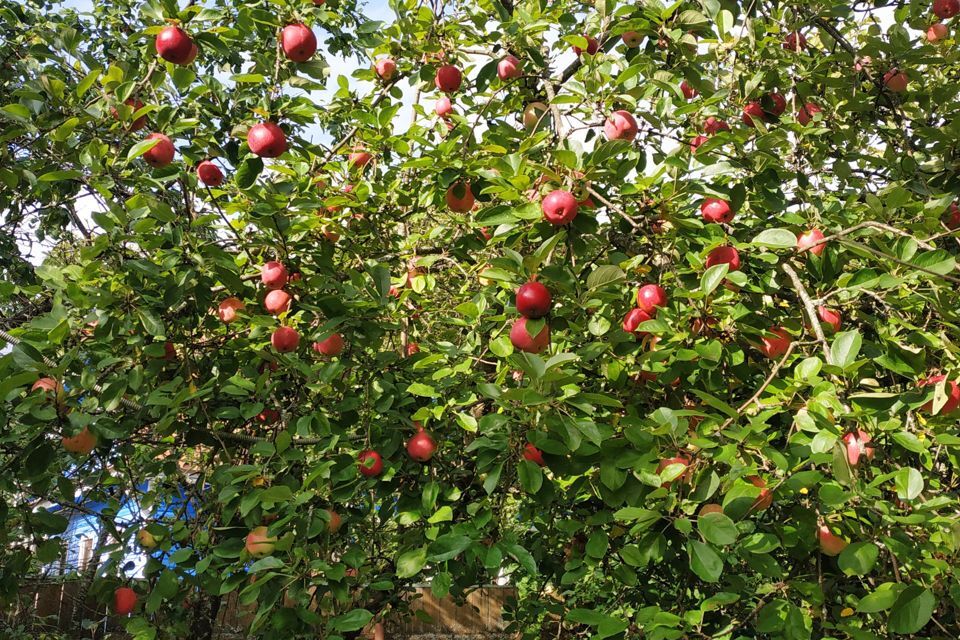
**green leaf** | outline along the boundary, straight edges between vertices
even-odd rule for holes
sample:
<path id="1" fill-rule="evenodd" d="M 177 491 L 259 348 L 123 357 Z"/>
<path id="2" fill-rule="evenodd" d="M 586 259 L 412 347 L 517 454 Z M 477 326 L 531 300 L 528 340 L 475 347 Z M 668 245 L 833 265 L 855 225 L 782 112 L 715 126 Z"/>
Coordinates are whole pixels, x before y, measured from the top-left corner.
<path id="1" fill-rule="evenodd" d="M 751 242 L 752 245 L 774 249 L 791 249 L 796 247 L 797 241 L 797 236 L 792 232 L 786 229 L 775 228 L 773 229 L 766 229 L 756 236 Z"/>
<path id="2" fill-rule="evenodd" d="M 429 559 L 433 562 L 441 562 L 452 559 L 457 556 L 469 547 L 472 543 L 472 539 L 468 536 L 460 534 L 449 533 L 441 536 L 429 545 Z"/>
<path id="3" fill-rule="evenodd" d="M 834 365 L 842 369 L 846 369 L 855 362 L 861 348 L 862 340 L 860 333 L 856 330 L 852 330 L 838 333 L 835 337 L 830 347 L 832 361 Z"/>
<path id="4" fill-rule="evenodd" d="M 587 288 L 591 290 L 613 285 L 622 282 L 626 280 L 626 274 L 618 267 L 614 265 L 600 265 L 589 274 L 587 278 Z"/>
<path id="5" fill-rule="evenodd" d="M 330 627 L 335 631 L 344 632 L 351 632 L 363 629 L 373 618 L 373 614 L 369 611 L 365 609 L 354 609 L 349 612 L 333 618 L 329 622 Z"/>
<path id="6" fill-rule="evenodd" d="M 859 613 L 875 613 L 889 609 L 893 605 L 900 593 L 906 587 L 901 583 L 887 582 L 880 585 L 871 593 L 860 600 L 856 608 Z"/>
<path id="7" fill-rule="evenodd" d="M 725 263 L 710 266 L 701 277 L 701 290 L 704 295 L 709 295 L 721 284 L 729 271 L 729 265 Z"/>
<path id="8" fill-rule="evenodd" d="M 843 572 L 848 575 L 857 575 L 862 576 L 867 574 L 871 571 L 879 556 L 879 547 L 870 542 L 858 542 L 849 545 L 842 551 L 838 558 L 838 565 Z"/>
<path id="9" fill-rule="evenodd" d="M 150 150 L 159 143 L 159 139 L 155 138 L 150 139 L 145 139 L 138 142 L 132 146 L 127 155 L 126 161 L 129 162 Z"/>
<path id="10" fill-rule="evenodd" d="M 737 540 L 738 534 L 736 526 L 732 520 L 721 512 L 702 515 L 697 518 L 697 526 L 704 539 L 713 544 L 723 546 L 732 544 Z"/>
<path id="11" fill-rule="evenodd" d="M 719 580 L 723 570 L 723 563 L 722 559 L 712 547 L 697 540 L 688 540 L 687 547 L 689 561 L 689 565 L 692 571 L 705 582 L 715 582 Z"/>
<path id="12" fill-rule="evenodd" d="M 914 634 L 924 628 L 931 618 L 937 603 L 935 596 L 929 590 L 917 585 L 910 585 L 899 594 L 891 610 L 888 625 L 890 632 L 902 635 Z"/>
<path id="13" fill-rule="evenodd" d="M 397 577 L 402 578 L 410 578 L 416 575 L 425 567 L 427 560 L 427 547 L 421 547 L 403 552 L 399 555 L 396 561 L 396 568 Z"/>
<path id="14" fill-rule="evenodd" d="M 541 467 L 533 462 L 525 459 L 520 461 L 518 468 L 518 473 L 521 486 L 527 493 L 534 494 L 540 490 L 543 482 L 543 475 Z"/>
<path id="15" fill-rule="evenodd" d="M 921 473 L 916 469 L 909 467 L 904 467 L 899 470 L 894 477 L 897 494 L 901 500 L 914 500 L 921 494 L 924 488 L 924 479 Z"/>

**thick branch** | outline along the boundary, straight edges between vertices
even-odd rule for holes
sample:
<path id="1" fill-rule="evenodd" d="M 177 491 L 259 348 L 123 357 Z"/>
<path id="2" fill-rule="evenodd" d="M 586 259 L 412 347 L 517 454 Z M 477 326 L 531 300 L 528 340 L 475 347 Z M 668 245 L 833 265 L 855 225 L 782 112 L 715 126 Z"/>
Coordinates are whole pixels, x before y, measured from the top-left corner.
<path id="1" fill-rule="evenodd" d="M 825 360 L 827 364 L 832 364 L 831 352 L 811 298 L 795 270 L 787 263 L 781 264 L 781 269 L 788 277 L 791 281 L 804 306 L 807 315 L 817 340 L 821 345 Z"/>

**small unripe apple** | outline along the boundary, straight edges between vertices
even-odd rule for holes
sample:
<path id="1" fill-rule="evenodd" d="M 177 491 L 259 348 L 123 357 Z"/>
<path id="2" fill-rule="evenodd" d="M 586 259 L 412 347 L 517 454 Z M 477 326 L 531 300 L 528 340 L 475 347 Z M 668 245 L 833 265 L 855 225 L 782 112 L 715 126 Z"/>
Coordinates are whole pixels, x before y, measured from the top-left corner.
<path id="1" fill-rule="evenodd" d="M 653 319 L 652 315 L 646 311 L 640 308 L 634 308 L 627 313 L 622 323 L 622 327 L 625 332 L 634 334 L 640 338 L 649 334 L 646 332 L 636 330 L 642 323 Z"/>
<path id="2" fill-rule="evenodd" d="M 642 40 L 642 35 L 635 31 L 627 31 L 622 34 L 621 38 L 625 45 L 629 48 L 636 48 L 641 44 Z"/>
<path id="3" fill-rule="evenodd" d="M 526 318 L 536 319 L 544 317 L 550 312 L 552 304 L 552 298 L 549 290 L 541 282 L 531 281 L 520 286 L 515 293 L 515 305 L 519 313 Z"/>
<path id="4" fill-rule="evenodd" d="M 875 455 L 875 450 L 871 443 L 872 439 L 868 433 L 860 429 L 844 434 L 843 441 L 848 461 L 851 466 L 857 466 L 861 457 L 865 457 L 869 460 L 873 459 Z"/>
<path id="5" fill-rule="evenodd" d="M 530 353 L 538 354 L 544 351 L 549 345 L 550 340 L 549 325 L 545 324 L 536 336 L 531 336 L 528 332 L 526 326 L 527 318 L 521 317 L 513 323 L 509 336 L 512 344 L 518 350 Z"/>
<path id="6" fill-rule="evenodd" d="M 266 526 L 258 526 L 251 530 L 245 538 L 245 548 L 249 555 L 258 558 L 272 554 L 275 548 L 277 538 L 268 535 L 268 530 Z"/>
<path id="7" fill-rule="evenodd" d="M 709 116 L 704 122 L 704 130 L 706 134 L 713 135 L 721 131 L 730 131 L 730 126 L 726 121 L 717 118 L 713 116 Z"/>
<path id="8" fill-rule="evenodd" d="M 170 164 L 174 158 L 175 150 L 173 143 L 169 137 L 160 133 L 152 133 L 145 138 L 148 140 L 157 140 L 156 144 L 142 155 L 146 162 L 155 168 L 161 168 Z"/>
<path id="9" fill-rule="evenodd" d="M 375 64 L 375 70 L 380 79 L 386 82 L 392 80 L 397 71 L 397 65 L 395 61 L 389 58 L 377 60 Z"/>
<path id="10" fill-rule="evenodd" d="M 522 117 L 523 124 L 527 132 L 531 132 L 548 122 L 545 116 L 549 107 L 541 101 L 529 103 L 524 109 Z"/>
<path id="11" fill-rule="evenodd" d="M 273 315 L 277 315 L 290 310 L 291 296 L 281 289 L 275 289 L 268 292 L 264 300 L 264 307 L 269 314 Z"/>
<path id="12" fill-rule="evenodd" d="M 705 262 L 706 269 L 721 264 L 725 264 L 729 265 L 729 271 L 736 271 L 740 269 L 741 265 L 741 259 L 738 250 L 731 246 L 720 246 L 713 249 L 709 252 Z"/>
<path id="13" fill-rule="evenodd" d="M 436 101 L 434 110 L 436 115 L 442 118 L 445 118 L 454 112 L 454 110 L 450 98 L 446 96 L 443 96 Z"/>
<path id="14" fill-rule="evenodd" d="M 295 62 L 304 62 L 313 56 L 317 49 L 317 38 L 311 29 L 305 25 L 297 23 L 285 26 L 281 32 L 280 42 L 282 50 L 288 59 Z"/>
<path id="15" fill-rule="evenodd" d="M 519 59 L 512 55 L 507 55 L 498 62 L 497 69 L 498 78 L 502 81 L 518 78 L 522 75 L 521 63 Z"/>
<path id="16" fill-rule="evenodd" d="M 122 616 L 130 614 L 134 611 L 137 601 L 137 594 L 131 587 L 118 587 L 114 593 L 114 613 Z"/>
<path id="17" fill-rule="evenodd" d="M 782 47 L 786 50 L 797 52 L 807 49 L 807 41 L 804 35 L 799 32 L 790 32 L 784 39 Z"/>
<path id="18" fill-rule="evenodd" d="M 544 217 L 550 223 L 558 226 L 568 224 L 576 217 L 578 210 L 578 203 L 573 194 L 565 190 L 554 190 L 545 197 L 542 201 L 541 206 Z"/>
<path id="19" fill-rule="evenodd" d="M 259 157 L 276 158 L 283 154 L 287 149 L 286 137 L 282 129 L 275 122 L 266 122 L 257 124 L 250 128 L 247 135 L 247 141 L 250 151 Z"/>
<path id="20" fill-rule="evenodd" d="M 748 126 L 755 127 L 757 122 L 761 122 L 765 120 L 765 114 L 759 101 L 751 101 L 743 108 L 742 119 L 743 123 Z"/>
<path id="21" fill-rule="evenodd" d="M 926 33 L 926 38 L 931 44 L 936 43 L 947 38 L 949 35 L 949 29 L 944 23 L 933 23 L 928 29 Z"/>
<path id="22" fill-rule="evenodd" d="M 339 356 L 343 351 L 345 344 L 342 335 L 338 333 L 332 333 L 329 337 L 322 341 L 318 342 L 314 342 L 312 347 L 314 351 L 324 356 L 333 357 Z"/>
<path id="23" fill-rule="evenodd" d="M 892 68 L 883 75 L 883 84 L 893 93 L 901 93 L 906 91 L 909 80 L 908 74 L 896 68 Z"/>
<path id="24" fill-rule="evenodd" d="M 699 92 L 685 80 L 683 80 L 680 85 L 680 88 L 686 100 L 690 100 L 698 96 Z"/>
<path id="25" fill-rule="evenodd" d="M 283 288 L 287 284 L 288 278 L 287 270 L 281 262 L 271 261 L 264 264 L 261 268 L 261 282 L 270 290 Z"/>
<path id="26" fill-rule="evenodd" d="M 822 108 L 814 102 L 806 102 L 799 110 L 797 114 L 797 120 L 801 125 L 805 126 L 814 119 L 815 114 L 822 112 Z"/>
<path id="27" fill-rule="evenodd" d="M 335 511 L 331 509 L 325 509 L 329 516 L 327 531 L 332 534 L 337 532 L 342 525 L 342 517 Z"/>
<path id="28" fill-rule="evenodd" d="M 759 495 L 754 501 L 751 507 L 752 510 L 761 511 L 770 507 L 773 500 L 773 495 L 770 489 L 768 489 L 765 481 L 761 478 L 757 476 L 750 476 L 746 479 L 756 487 L 762 489 Z"/>
<path id="29" fill-rule="evenodd" d="M 474 208 L 475 201 L 469 182 L 459 181 L 449 186 L 446 192 L 445 198 L 448 208 L 452 211 L 460 213 L 468 212 Z"/>
<path id="30" fill-rule="evenodd" d="M 613 111 L 604 122 L 604 133 L 609 140 L 616 140 L 620 139 L 630 141 L 634 140 L 638 132 L 638 126 L 634 116 L 627 111 L 623 110 Z"/>
<path id="31" fill-rule="evenodd" d="M 772 327 L 761 339 L 761 343 L 759 349 L 767 358 L 774 358 L 782 356 L 787 352 L 792 342 L 791 336 L 781 327 Z"/>
<path id="32" fill-rule="evenodd" d="M 208 186 L 219 186 L 223 183 L 224 175 L 220 167 L 210 160 L 205 160 L 197 165 L 196 172 L 199 180 Z"/>
<path id="33" fill-rule="evenodd" d="M 453 93 L 460 89 L 462 82 L 462 74 L 459 68 L 453 65 L 445 65 L 438 68 L 435 78 L 435 85 L 437 89 L 445 93 Z"/>
<path id="34" fill-rule="evenodd" d="M 829 556 L 837 556 L 848 546 L 848 542 L 837 536 L 825 525 L 821 525 L 818 529 L 817 536 L 821 552 Z"/>
<path id="35" fill-rule="evenodd" d="M 431 459 L 437 448 L 436 441 L 417 423 L 418 429 L 417 433 L 411 437 L 406 446 L 407 454 L 414 460 L 420 462 L 427 462 Z"/>
<path id="36" fill-rule="evenodd" d="M 189 64 L 189 60 L 194 44 L 191 38 L 183 30 L 176 26 L 170 26 L 164 27 L 156 37 L 155 44 L 157 52 L 164 60 L 178 65 Z"/>
<path id="37" fill-rule="evenodd" d="M 797 252 L 801 253 L 808 250 L 813 254 L 818 256 L 822 254 L 826 247 L 826 243 L 820 243 L 826 236 L 818 229 L 811 229 L 797 236 Z"/>
<path id="38" fill-rule="evenodd" d="M 651 314 L 655 314 L 658 307 L 665 307 L 668 301 L 667 295 L 664 289 L 660 286 L 656 284 L 646 284 L 641 286 L 637 293 L 637 304 L 639 308 Z"/>
<path id="39" fill-rule="evenodd" d="M 296 350 L 299 344 L 300 337 L 297 331 L 290 327 L 282 326 L 275 330 L 271 336 L 271 343 L 275 350 L 281 353 L 292 352 Z"/>
<path id="40" fill-rule="evenodd" d="M 363 450 L 358 457 L 358 466 L 360 474 L 366 477 L 375 477 L 380 475 L 383 470 L 383 463 L 382 458 L 379 453 L 373 450 Z"/>
<path id="41" fill-rule="evenodd" d="M 522 457 L 526 460 L 533 462 L 541 467 L 545 466 L 545 461 L 542 452 L 534 445 L 528 442 L 525 445 L 522 452 Z"/>
<path id="42" fill-rule="evenodd" d="M 729 224 L 734 219 L 734 213 L 729 203 L 725 200 L 717 198 L 706 198 L 700 207 L 702 217 L 705 222 L 712 223 L 724 223 Z"/>
<path id="43" fill-rule="evenodd" d="M 942 20 L 948 19 L 953 17 L 960 13 L 960 0 L 934 0 L 932 6 L 932 10 L 935 15 Z"/>
<path id="44" fill-rule="evenodd" d="M 149 532 L 146 528 L 143 528 L 138 531 L 135 538 L 142 549 L 149 550 L 155 549 L 157 545 L 157 541 L 154 535 Z"/>
<path id="45" fill-rule="evenodd" d="M 62 445 L 65 450 L 78 455 L 87 455 L 96 447 L 97 439 L 95 435 L 85 426 L 82 430 L 75 435 L 69 437 L 65 436 L 62 439 Z"/>
<path id="46" fill-rule="evenodd" d="M 599 48 L 599 43 L 597 39 L 591 36 L 584 34 L 583 36 L 587 41 L 587 47 L 586 52 L 590 55 L 594 55 L 598 52 Z M 579 47 L 574 46 L 574 51 L 576 55 L 581 56 L 584 51 Z"/>
<path id="47" fill-rule="evenodd" d="M 841 329 L 842 321 L 841 314 L 837 311 L 823 306 L 818 306 L 817 311 L 818 318 L 823 325 L 825 330 L 829 327 L 829 330 L 825 331 L 828 334 L 837 332 Z"/>
<path id="48" fill-rule="evenodd" d="M 960 407 L 960 385 L 953 381 L 947 381 L 945 388 L 947 399 L 945 403 L 936 415 L 944 415 L 952 413 Z M 928 386 L 934 386 L 947 379 L 945 375 L 941 374 L 921 380 L 918 384 L 919 389 Z M 922 412 L 933 413 L 933 398 L 921 407 Z"/>

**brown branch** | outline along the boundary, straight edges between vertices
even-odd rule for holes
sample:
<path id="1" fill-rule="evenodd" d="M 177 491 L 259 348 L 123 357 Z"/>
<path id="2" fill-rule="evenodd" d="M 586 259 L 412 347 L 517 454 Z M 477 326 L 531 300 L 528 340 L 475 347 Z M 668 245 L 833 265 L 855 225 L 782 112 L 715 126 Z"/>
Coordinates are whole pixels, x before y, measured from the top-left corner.
<path id="1" fill-rule="evenodd" d="M 830 349 L 818 317 L 812 300 L 795 270 L 787 263 L 783 263 L 780 268 L 790 279 L 803 304 L 817 340 L 820 344 L 827 364 L 832 364 L 832 359 Z"/>
<path id="2" fill-rule="evenodd" d="M 630 224 L 634 229 L 638 229 L 641 226 L 635 221 L 622 209 L 618 206 L 614 204 L 596 191 L 591 187 L 587 188 L 588 193 L 599 200 L 603 204 L 614 211 Z"/>

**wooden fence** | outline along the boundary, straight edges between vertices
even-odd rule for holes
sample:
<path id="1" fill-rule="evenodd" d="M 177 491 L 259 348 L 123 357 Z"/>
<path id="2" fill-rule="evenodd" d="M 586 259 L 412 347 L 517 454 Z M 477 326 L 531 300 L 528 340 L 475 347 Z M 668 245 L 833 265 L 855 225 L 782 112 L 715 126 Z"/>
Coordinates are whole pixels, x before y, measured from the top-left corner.
<path id="1" fill-rule="evenodd" d="M 426 635 L 490 637 L 503 635 L 505 626 L 501 612 L 508 599 L 515 597 L 516 591 L 512 587 L 487 586 L 476 589 L 468 595 L 464 604 L 458 606 L 452 598 L 436 599 L 427 585 L 410 590 L 411 608 L 415 615 L 385 620 L 389 638 L 407 638 Z M 36 582 L 24 586 L 15 605 L 0 615 L 0 635 L 5 624 L 25 626 L 32 632 L 69 632 L 72 619 L 104 620 L 96 637 L 102 637 L 121 628 L 113 616 L 107 616 L 103 607 L 90 599 L 82 605 L 77 602 L 78 580 Z M 238 604 L 234 593 L 223 600 L 216 624 L 215 638 L 224 640 L 245 636 L 243 629 L 249 624 L 251 612 Z M 83 637 L 92 638 L 91 631 L 87 631 Z"/>

